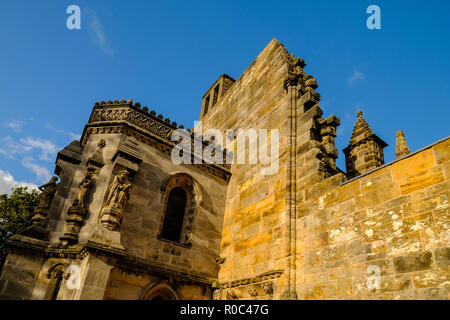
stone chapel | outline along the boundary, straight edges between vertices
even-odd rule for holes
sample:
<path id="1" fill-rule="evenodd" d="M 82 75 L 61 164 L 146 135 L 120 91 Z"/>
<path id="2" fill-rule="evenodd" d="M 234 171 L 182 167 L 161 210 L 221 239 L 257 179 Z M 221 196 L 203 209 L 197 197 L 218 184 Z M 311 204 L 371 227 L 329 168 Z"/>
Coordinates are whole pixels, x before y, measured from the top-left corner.
<path id="1" fill-rule="evenodd" d="M 385 164 L 383 150 L 388 145 L 373 132 L 362 112 L 358 111 L 350 143 L 344 150 L 346 170 L 336 167 L 338 151 L 335 145 L 336 130 L 341 120 L 333 115 L 323 115 L 316 78 L 307 74 L 306 62 L 290 53 L 274 38 L 237 80 L 223 74 L 203 96 L 200 117 L 204 130 L 211 128 L 222 130 L 256 128 L 279 129 L 279 171 L 272 175 L 261 175 L 261 164 L 226 164 L 198 163 L 177 165 L 171 161 L 172 133 L 183 126 L 131 100 L 96 101 L 79 141 L 74 141 L 58 153 L 55 163 L 55 177 L 42 187 L 39 206 L 35 209 L 32 226 L 7 241 L 8 254 L 0 275 L 0 299 L 165 299 L 425 299 L 450 299 L 450 222 L 448 208 L 450 169 L 450 138 L 446 137 L 417 151 L 410 151 L 402 131 L 397 131 L 396 160 Z"/>

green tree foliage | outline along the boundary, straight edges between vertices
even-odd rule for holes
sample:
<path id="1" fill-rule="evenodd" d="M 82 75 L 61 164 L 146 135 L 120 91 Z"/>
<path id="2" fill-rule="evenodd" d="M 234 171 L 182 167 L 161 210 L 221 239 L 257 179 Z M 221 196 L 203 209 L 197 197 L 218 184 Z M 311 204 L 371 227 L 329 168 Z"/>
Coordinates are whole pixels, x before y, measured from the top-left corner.
<path id="1" fill-rule="evenodd" d="M 27 191 L 27 187 L 19 187 L 14 189 L 11 195 L 3 194 L 0 195 L 0 267 L 2 266 L 6 255 L 4 245 L 4 241 L 9 237 L 21 231 L 31 224 L 31 220 L 34 208 L 38 205 L 38 192 L 35 190 Z"/>

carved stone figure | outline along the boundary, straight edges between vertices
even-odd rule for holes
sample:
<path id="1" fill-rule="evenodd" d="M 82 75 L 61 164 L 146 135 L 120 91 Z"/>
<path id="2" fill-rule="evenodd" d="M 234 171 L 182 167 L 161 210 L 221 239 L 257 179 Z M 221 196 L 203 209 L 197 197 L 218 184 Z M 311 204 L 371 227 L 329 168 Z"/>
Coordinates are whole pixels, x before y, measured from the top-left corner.
<path id="1" fill-rule="evenodd" d="M 108 193 L 106 201 L 101 213 L 101 222 L 104 227 L 110 231 L 114 231 L 118 229 L 120 225 L 128 199 L 129 199 L 131 186 L 131 173 L 127 170 L 123 170 L 117 175 L 116 175 L 108 190 Z"/>
<path id="2" fill-rule="evenodd" d="M 56 192 L 57 186 L 56 181 L 59 179 L 56 177 L 52 177 L 49 182 L 37 188 L 42 191 L 40 195 L 39 196 L 39 207 L 44 209 L 44 208 L 48 209 L 50 206 Z"/>
<path id="3" fill-rule="evenodd" d="M 124 209 L 128 200 L 131 186 L 130 174 L 128 170 L 122 170 L 114 179 L 112 183 L 109 188 L 108 195 L 105 206 L 110 207 L 114 207 L 120 209 Z"/>
<path id="4" fill-rule="evenodd" d="M 46 226 L 46 219 L 48 215 L 48 212 L 52 202 L 57 189 L 57 185 L 56 181 L 59 179 L 56 177 L 51 177 L 50 181 L 37 188 L 42 191 L 38 197 L 39 202 L 38 206 L 34 210 L 34 214 L 32 218 L 32 227 L 25 230 L 21 233 L 28 236 L 42 239 L 47 233 L 45 230 Z"/>
<path id="5" fill-rule="evenodd" d="M 92 178 L 92 173 L 88 171 L 86 174 L 85 178 L 81 181 L 79 185 L 77 194 L 72 206 L 75 207 L 82 208 L 86 208 L 86 201 L 89 194 L 89 192 L 93 183 Z"/>

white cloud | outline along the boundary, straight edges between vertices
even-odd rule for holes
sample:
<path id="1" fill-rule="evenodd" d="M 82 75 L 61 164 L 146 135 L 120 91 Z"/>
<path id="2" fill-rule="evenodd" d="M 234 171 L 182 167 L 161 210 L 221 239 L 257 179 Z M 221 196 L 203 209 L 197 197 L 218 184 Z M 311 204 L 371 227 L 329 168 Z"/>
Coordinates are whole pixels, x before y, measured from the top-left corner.
<path id="1" fill-rule="evenodd" d="M 15 121 L 8 122 L 6 125 L 14 131 L 17 132 L 21 132 L 22 128 L 26 123 L 25 121 L 19 120 L 13 120 Z"/>
<path id="2" fill-rule="evenodd" d="M 2 154 L 7 157 L 13 159 L 16 154 L 30 151 L 32 149 L 28 149 L 24 146 L 16 142 L 9 136 L 7 136 L 7 137 L 0 139 L 0 154 Z"/>
<path id="3" fill-rule="evenodd" d="M 52 161 L 60 148 L 52 142 L 48 140 L 39 138 L 29 137 L 20 139 L 20 143 L 17 142 L 9 136 L 8 137 L 0 139 L 0 154 L 12 159 L 18 154 L 22 155 L 30 152 L 34 149 L 40 150 L 39 159 L 48 161 Z"/>
<path id="4" fill-rule="evenodd" d="M 36 176 L 39 182 L 45 182 L 49 180 L 51 176 L 49 170 L 44 166 L 38 164 L 35 159 L 46 161 L 53 161 L 59 149 L 54 143 L 48 140 L 39 138 L 30 137 L 22 138 L 17 142 L 9 136 L 8 137 L 0 139 L 0 154 L 1 154 L 11 159 L 15 159 L 17 157 L 23 157 L 21 164 L 33 172 Z M 38 152 L 33 152 L 35 150 Z"/>
<path id="5" fill-rule="evenodd" d="M 40 153 L 39 159 L 48 161 L 52 161 L 54 157 L 59 150 L 59 148 L 52 142 L 51 141 L 39 138 L 27 137 L 28 138 L 24 138 L 20 139 L 20 141 L 23 145 L 24 146 L 24 150 L 29 151 L 33 149 L 40 149 L 41 151 L 41 155 Z"/>
<path id="6" fill-rule="evenodd" d="M 0 169 L 0 194 L 10 194 L 12 190 L 13 189 L 19 187 L 26 187 L 30 190 L 31 189 L 37 189 L 37 187 L 35 184 L 24 182 L 16 181 L 12 175 L 8 172 Z"/>
<path id="7" fill-rule="evenodd" d="M 72 132 L 57 128 L 50 124 L 46 124 L 45 127 L 61 134 L 68 136 L 73 139 L 76 140 L 80 140 L 81 136 L 80 134 L 76 134 Z"/>
<path id="8" fill-rule="evenodd" d="M 107 37 L 104 31 L 103 26 L 100 22 L 96 13 L 96 11 L 90 8 L 85 9 L 88 19 L 88 25 L 89 29 L 92 33 L 92 35 L 93 39 L 96 44 L 105 54 L 112 55 L 113 51 L 109 46 L 107 42 Z"/>
<path id="9" fill-rule="evenodd" d="M 34 159 L 31 157 L 25 157 L 21 162 L 23 166 L 31 170 L 37 177 L 39 181 L 44 182 L 49 181 L 51 177 L 50 171 L 46 168 L 35 163 L 34 164 Z"/>
<path id="10" fill-rule="evenodd" d="M 354 71 L 350 78 L 348 80 L 348 84 L 351 85 L 358 81 L 359 80 L 365 80 L 365 76 L 362 72 L 356 71 Z"/>

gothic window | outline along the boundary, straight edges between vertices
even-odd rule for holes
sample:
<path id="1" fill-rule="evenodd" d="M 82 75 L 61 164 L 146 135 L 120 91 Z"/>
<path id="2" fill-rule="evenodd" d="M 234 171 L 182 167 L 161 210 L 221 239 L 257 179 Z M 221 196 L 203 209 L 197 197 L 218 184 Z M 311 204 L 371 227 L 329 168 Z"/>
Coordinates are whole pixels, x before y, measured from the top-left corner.
<path id="1" fill-rule="evenodd" d="M 204 113 L 202 114 L 206 115 L 208 111 L 210 99 L 210 98 L 209 94 L 205 99 L 204 106 Z"/>
<path id="2" fill-rule="evenodd" d="M 196 199 L 199 198 L 198 189 L 194 184 L 193 179 L 188 175 L 183 173 L 179 173 L 171 176 L 165 181 L 161 187 L 165 201 L 164 204 L 164 210 L 158 238 L 162 240 L 167 240 L 188 247 L 191 245 L 190 240 L 192 232 L 195 213 L 197 203 L 202 202 Z"/>
<path id="3" fill-rule="evenodd" d="M 217 85 L 214 89 L 213 97 L 212 106 L 213 108 L 216 103 L 218 99 L 219 91 L 219 85 Z"/>
<path id="4" fill-rule="evenodd" d="M 50 279 L 45 299 L 49 300 L 57 300 L 59 292 L 61 288 L 61 285 L 64 279 L 64 277 L 66 270 L 66 266 L 62 264 L 58 264 L 58 265 L 53 266 L 50 270 L 47 275 L 47 278 Z"/>
<path id="5" fill-rule="evenodd" d="M 186 194 L 182 188 L 176 187 L 169 192 L 165 214 L 162 228 L 161 237 L 171 241 L 180 242 L 180 240 L 184 219 L 186 204 Z"/>

